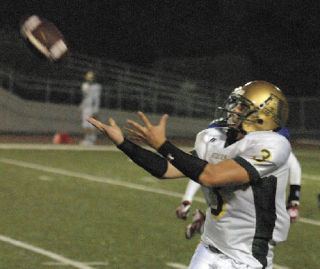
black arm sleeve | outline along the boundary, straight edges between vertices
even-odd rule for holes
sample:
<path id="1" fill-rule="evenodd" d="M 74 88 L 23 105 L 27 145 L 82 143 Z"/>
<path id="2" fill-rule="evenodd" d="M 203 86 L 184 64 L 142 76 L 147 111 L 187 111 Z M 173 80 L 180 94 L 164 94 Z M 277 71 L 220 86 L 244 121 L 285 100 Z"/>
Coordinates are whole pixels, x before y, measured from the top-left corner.
<path id="1" fill-rule="evenodd" d="M 183 173 L 183 174 L 191 179 L 196 182 L 199 183 L 199 177 L 200 175 L 203 171 L 208 162 L 200 159 L 185 152 L 181 150 L 172 144 L 168 141 L 166 141 L 158 150 L 159 153 L 163 156 L 173 165 Z"/>
<path id="2" fill-rule="evenodd" d="M 124 142 L 117 146 L 120 150 L 124 152 L 131 160 L 144 169 L 152 175 L 158 178 L 162 178 L 162 177 L 165 173 L 166 172 L 168 167 L 168 163 L 166 159 L 151 151 L 145 149 L 137 145 L 126 139 L 125 138 Z"/>

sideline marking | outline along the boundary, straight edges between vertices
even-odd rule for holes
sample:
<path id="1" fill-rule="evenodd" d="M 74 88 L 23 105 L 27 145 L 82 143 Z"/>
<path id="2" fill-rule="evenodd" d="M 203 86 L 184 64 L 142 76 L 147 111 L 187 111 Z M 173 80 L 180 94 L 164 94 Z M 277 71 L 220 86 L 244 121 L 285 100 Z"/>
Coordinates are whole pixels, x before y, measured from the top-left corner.
<path id="1" fill-rule="evenodd" d="M 64 257 L 60 255 L 31 245 L 14 239 L 1 235 L 0 236 L 0 241 L 2 241 L 13 245 L 18 247 L 23 248 L 42 255 L 46 256 L 55 260 L 74 267 L 80 269 L 94 269 L 94 268 L 83 264 L 83 263 L 72 260 Z"/>
<path id="2" fill-rule="evenodd" d="M 117 149 L 115 146 L 111 145 L 95 145 L 91 146 L 73 145 L 65 145 L 45 144 L 21 144 L 17 143 L 15 144 L 0 144 L 0 149 L 7 149 L 28 150 L 60 150 L 81 151 L 116 151 Z"/>
<path id="3" fill-rule="evenodd" d="M 74 172 L 62 169 L 54 168 L 27 162 L 4 158 L 0 158 L 0 162 L 13 165 L 37 170 L 52 173 L 59 174 L 65 176 L 80 178 L 95 182 L 104 183 L 139 190 L 160 194 L 166 195 L 171 197 L 182 198 L 183 194 L 176 192 L 164 190 L 156 188 L 148 187 L 143 185 L 122 181 L 104 177 L 98 177 L 82 173 Z M 313 220 L 304 218 L 300 218 L 299 222 L 313 225 L 320 226 L 320 221 Z M 195 197 L 193 200 L 198 202 L 205 203 L 204 198 Z"/>

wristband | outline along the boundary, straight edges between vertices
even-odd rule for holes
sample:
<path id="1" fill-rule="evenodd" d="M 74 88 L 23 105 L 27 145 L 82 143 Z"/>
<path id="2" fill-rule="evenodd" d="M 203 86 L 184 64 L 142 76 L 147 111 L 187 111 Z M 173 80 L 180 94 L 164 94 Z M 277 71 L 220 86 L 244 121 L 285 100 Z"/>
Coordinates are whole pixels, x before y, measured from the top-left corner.
<path id="1" fill-rule="evenodd" d="M 208 162 L 200 159 L 189 154 L 188 154 L 172 144 L 168 141 L 165 141 L 158 150 L 159 153 L 163 156 L 173 165 L 183 173 L 183 174 L 191 179 L 196 182 L 199 183 L 199 177 L 200 175 L 203 171 Z"/>
<path id="2" fill-rule="evenodd" d="M 288 204 L 291 204 L 292 203 L 296 205 L 299 205 L 300 195 L 301 186 L 299 185 L 290 185 L 290 191 L 288 199 Z"/>
<path id="3" fill-rule="evenodd" d="M 134 162 L 141 167 L 154 176 L 158 178 L 162 178 L 162 177 L 165 173 L 166 172 L 168 167 L 168 163 L 167 160 L 155 153 L 151 151 L 145 149 L 133 143 L 127 139 L 125 138 L 123 142 L 119 145 L 116 147 L 118 148 L 122 151 Z"/>

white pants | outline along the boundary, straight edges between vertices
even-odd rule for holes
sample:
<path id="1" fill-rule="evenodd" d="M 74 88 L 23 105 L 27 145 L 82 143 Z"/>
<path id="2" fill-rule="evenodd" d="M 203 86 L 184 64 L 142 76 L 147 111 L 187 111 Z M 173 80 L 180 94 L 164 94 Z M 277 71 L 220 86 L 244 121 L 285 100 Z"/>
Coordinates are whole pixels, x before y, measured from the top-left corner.
<path id="1" fill-rule="evenodd" d="M 226 254 L 211 251 L 207 245 L 203 243 L 200 243 L 193 256 L 189 266 L 188 268 L 191 269 L 250 269 L 250 266 L 247 265 L 236 261 L 225 255 Z"/>

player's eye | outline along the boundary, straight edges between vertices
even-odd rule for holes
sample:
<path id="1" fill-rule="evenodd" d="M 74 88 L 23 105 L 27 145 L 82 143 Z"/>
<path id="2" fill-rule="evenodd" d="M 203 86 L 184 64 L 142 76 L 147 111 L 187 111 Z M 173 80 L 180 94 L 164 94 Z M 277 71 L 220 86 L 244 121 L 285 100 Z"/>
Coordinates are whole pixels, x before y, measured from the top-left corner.
<path id="1" fill-rule="evenodd" d="M 243 112 L 247 112 L 249 110 L 249 106 L 247 104 L 243 103 L 241 103 L 240 106 L 240 110 Z"/>

